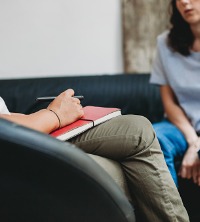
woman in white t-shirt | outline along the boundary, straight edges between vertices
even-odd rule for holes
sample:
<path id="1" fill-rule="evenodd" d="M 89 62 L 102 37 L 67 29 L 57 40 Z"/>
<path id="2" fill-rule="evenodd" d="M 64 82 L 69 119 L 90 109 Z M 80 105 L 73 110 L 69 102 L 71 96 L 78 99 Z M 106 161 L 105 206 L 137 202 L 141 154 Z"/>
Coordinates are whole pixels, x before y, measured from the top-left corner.
<path id="1" fill-rule="evenodd" d="M 89 130 L 78 136 L 73 138 L 69 141 L 88 153 L 92 153 L 118 161 L 124 171 L 132 198 L 140 211 L 144 221 L 148 222 L 178 221 L 185 222 L 189 222 L 189 217 L 178 192 L 165 163 L 163 155 L 150 122 L 144 117 L 133 115 L 122 115 L 112 119 Z M 0 117 L 34 129 L 43 132 L 48 133 L 58 128 L 71 123 L 80 118 L 83 114 L 83 110 L 78 99 L 73 97 L 74 91 L 69 89 L 58 96 L 47 108 L 31 114 L 27 115 L 16 113 L 4 114 L 9 112 L 1 99 L 1 112 L 5 113 L 0 115 Z"/>
<path id="2" fill-rule="evenodd" d="M 200 67 L 200 0 L 171 0 L 171 9 L 172 14 L 170 19 L 171 23 L 171 28 L 159 36 L 157 40 L 157 54 L 153 66 L 150 82 L 159 85 L 162 100 L 166 116 L 166 119 L 160 123 L 157 123 L 153 125 L 165 157 L 166 162 L 176 185 L 178 186 L 178 179 L 174 163 L 174 158 L 179 157 L 183 157 L 182 163 L 178 174 L 183 178 L 191 179 L 200 186 L 200 161 L 198 155 L 200 144 Z"/>

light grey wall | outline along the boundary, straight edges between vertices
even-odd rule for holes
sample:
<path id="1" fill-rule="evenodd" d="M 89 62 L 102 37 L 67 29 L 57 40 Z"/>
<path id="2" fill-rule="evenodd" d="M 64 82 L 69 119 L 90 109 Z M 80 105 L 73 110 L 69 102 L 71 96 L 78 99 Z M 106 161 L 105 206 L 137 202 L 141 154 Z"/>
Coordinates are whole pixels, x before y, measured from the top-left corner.
<path id="1" fill-rule="evenodd" d="M 0 78 L 14 78 L 23 77 L 61 75 L 107 74 L 120 73 L 123 71 L 122 57 L 122 44 L 121 17 L 120 0 L 5 0 L 0 0 Z"/>

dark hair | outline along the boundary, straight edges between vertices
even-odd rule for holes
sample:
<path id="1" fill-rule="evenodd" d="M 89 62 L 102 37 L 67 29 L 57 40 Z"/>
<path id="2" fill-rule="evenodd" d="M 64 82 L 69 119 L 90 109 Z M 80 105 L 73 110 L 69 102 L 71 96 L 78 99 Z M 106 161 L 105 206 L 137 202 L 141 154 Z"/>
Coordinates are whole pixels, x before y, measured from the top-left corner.
<path id="1" fill-rule="evenodd" d="M 176 51 L 185 56 L 190 55 L 190 49 L 192 46 L 194 41 L 194 37 L 189 25 L 182 17 L 178 10 L 176 6 L 176 0 L 171 0 L 170 6 L 171 8 L 171 16 L 170 20 L 171 26 L 170 31 L 168 37 L 168 43 L 171 48 L 175 51 Z"/>

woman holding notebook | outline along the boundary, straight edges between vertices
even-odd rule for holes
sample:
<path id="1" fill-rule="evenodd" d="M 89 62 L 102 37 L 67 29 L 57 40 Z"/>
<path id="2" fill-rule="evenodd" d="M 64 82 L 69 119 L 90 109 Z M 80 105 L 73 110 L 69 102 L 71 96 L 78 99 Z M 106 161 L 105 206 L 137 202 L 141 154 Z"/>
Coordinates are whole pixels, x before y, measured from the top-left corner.
<path id="1" fill-rule="evenodd" d="M 160 147 L 150 122 L 145 118 L 141 116 L 131 115 L 121 115 L 97 126 L 75 137 L 69 141 L 77 146 L 86 152 L 109 158 L 119 162 L 126 176 L 131 196 L 144 219 L 145 222 L 179 221 L 184 222 L 189 221 L 188 215 L 184 207 L 181 199 L 167 167 Z M 53 100 L 48 107 L 37 112 L 29 115 L 18 114 L 9 112 L 3 100 L 0 100 L 0 117 L 39 131 L 45 133 L 49 133 L 56 129 L 71 123 L 79 119 L 84 113 L 79 99 L 73 97 L 75 91 L 68 89 Z"/>

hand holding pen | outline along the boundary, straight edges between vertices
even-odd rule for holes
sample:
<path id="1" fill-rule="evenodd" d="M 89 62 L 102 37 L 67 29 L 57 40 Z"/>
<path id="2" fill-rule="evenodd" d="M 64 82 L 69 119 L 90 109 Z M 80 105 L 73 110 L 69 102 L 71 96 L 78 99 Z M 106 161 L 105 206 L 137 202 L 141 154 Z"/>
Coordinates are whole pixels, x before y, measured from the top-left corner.
<path id="1" fill-rule="evenodd" d="M 73 122 L 80 118 L 84 113 L 83 109 L 80 103 L 80 100 L 83 99 L 83 96 L 74 96 L 74 90 L 70 89 L 67 89 L 67 90 L 61 93 L 57 96 L 38 97 L 36 100 L 36 102 L 44 103 L 45 102 L 51 102 L 47 105 L 49 106 L 45 109 L 47 110 L 54 114 L 54 115 L 57 119 L 57 128 L 60 128 Z"/>

